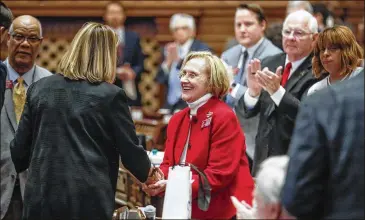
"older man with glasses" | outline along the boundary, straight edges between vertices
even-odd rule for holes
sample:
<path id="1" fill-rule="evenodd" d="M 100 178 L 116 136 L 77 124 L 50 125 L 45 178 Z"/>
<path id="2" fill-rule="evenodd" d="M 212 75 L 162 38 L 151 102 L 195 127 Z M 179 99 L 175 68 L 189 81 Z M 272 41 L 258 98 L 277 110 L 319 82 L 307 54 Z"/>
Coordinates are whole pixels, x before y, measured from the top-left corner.
<path id="1" fill-rule="evenodd" d="M 1 219 L 21 219 L 22 211 L 22 195 L 24 195 L 24 189 L 27 176 L 27 171 L 17 174 L 10 153 L 10 143 L 13 139 L 19 123 L 25 102 L 27 89 L 33 83 L 46 76 L 53 75 L 49 71 L 35 64 L 36 57 L 38 56 L 42 40 L 42 29 L 39 20 L 29 15 L 26 15 L 15 18 L 9 29 L 7 45 L 8 45 L 8 57 L 4 63 L 7 69 L 8 74 L 6 80 L 6 85 L 4 105 L 1 111 Z"/>
<path id="2" fill-rule="evenodd" d="M 258 165 L 269 156 L 286 154 L 290 142 L 299 103 L 303 95 L 306 96 L 308 88 L 319 80 L 312 75 L 312 66 L 311 62 L 314 43 L 318 35 L 317 21 L 311 14 L 303 10 L 299 10 L 288 15 L 284 22 L 282 33 L 283 39 L 282 41 L 284 53 L 265 58 L 261 63 L 259 59 L 251 60 L 248 66 L 248 71 L 247 78 L 248 89 L 239 101 L 239 103 L 245 111 L 244 116 L 248 118 L 260 114 L 260 118 L 256 140 L 256 146 L 253 164 L 253 175 L 255 175 Z"/>

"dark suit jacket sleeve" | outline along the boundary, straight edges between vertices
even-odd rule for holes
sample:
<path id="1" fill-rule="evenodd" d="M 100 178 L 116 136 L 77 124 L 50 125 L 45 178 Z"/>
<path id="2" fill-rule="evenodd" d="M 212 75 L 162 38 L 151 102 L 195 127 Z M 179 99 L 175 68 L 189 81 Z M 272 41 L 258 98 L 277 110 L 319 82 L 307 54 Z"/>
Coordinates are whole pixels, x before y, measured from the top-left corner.
<path id="1" fill-rule="evenodd" d="M 280 113 L 285 114 L 293 121 L 295 121 L 298 111 L 301 100 L 297 98 L 290 93 L 286 91 L 277 109 Z M 306 97 L 310 88 L 317 80 L 314 78 L 312 79 L 307 81 L 303 87 L 304 92 L 302 92 L 302 96 L 301 99 L 303 99 L 303 97 Z"/>
<path id="2" fill-rule="evenodd" d="M 136 37 L 136 42 L 134 52 L 134 59 L 132 65 L 131 63 L 132 68 L 138 77 L 143 71 L 144 67 L 144 57 L 140 43 L 140 38 L 137 34 Z"/>
<path id="3" fill-rule="evenodd" d="M 32 140 L 33 129 L 32 126 L 32 117 L 31 110 L 30 95 L 33 88 L 35 84 L 34 82 L 27 90 L 27 96 L 23 111 L 17 131 L 13 140 L 10 144 L 11 157 L 17 172 L 18 173 L 25 171 L 29 166 L 31 154 Z"/>
<path id="4" fill-rule="evenodd" d="M 7 70 L 5 65 L 0 61 L 0 111 L 2 108 L 4 100 L 4 96 L 6 87 L 6 82 Z"/>
<path id="5" fill-rule="evenodd" d="M 320 120 L 326 117 L 328 109 L 337 108 L 331 99 L 325 105 L 320 98 L 333 99 L 327 92 L 326 96 L 316 97 L 314 96 L 304 101 L 300 109 L 294 130 L 292 139 L 289 150 L 290 161 L 288 167 L 286 180 L 282 190 L 281 200 L 282 204 L 290 214 L 299 218 L 307 219 L 314 219 L 309 215 L 314 215 L 324 209 L 320 206 L 324 201 L 320 201 L 324 198 L 325 182 L 322 181 L 326 174 L 328 154 L 324 129 Z"/>
<path id="6" fill-rule="evenodd" d="M 261 101 L 263 94 L 263 92 L 261 92 L 260 96 L 258 101 L 254 107 L 249 109 L 246 105 L 244 101 L 244 95 L 240 98 L 236 106 L 235 105 L 235 110 L 238 111 L 242 111 L 243 113 L 243 117 L 248 118 L 250 118 L 256 116 L 260 111 L 261 105 Z"/>
<path id="7" fill-rule="evenodd" d="M 127 102 L 127 98 L 123 90 L 120 90 L 117 94 L 112 101 L 111 106 L 111 115 L 110 122 L 113 127 L 115 142 L 116 147 L 120 154 L 121 160 L 125 168 L 131 172 L 139 181 L 144 182 L 147 180 L 148 175 L 151 165 L 150 161 L 146 152 L 142 146 L 138 145 L 138 139 L 135 131 L 135 127 L 133 122 L 131 116 Z"/>

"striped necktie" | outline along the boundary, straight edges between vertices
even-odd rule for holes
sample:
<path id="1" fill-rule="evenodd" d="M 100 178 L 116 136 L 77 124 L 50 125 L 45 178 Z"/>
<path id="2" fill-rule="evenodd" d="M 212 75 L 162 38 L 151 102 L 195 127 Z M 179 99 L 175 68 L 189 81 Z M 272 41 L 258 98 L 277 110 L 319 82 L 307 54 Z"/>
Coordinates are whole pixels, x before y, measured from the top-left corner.
<path id="1" fill-rule="evenodd" d="M 20 119 L 24 106 L 26 98 L 26 93 L 25 89 L 24 80 L 21 76 L 17 80 L 17 84 L 14 86 L 13 91 L 13 99 L 14 107 L 16 118 L 17 123 L 19 123 Z"/>

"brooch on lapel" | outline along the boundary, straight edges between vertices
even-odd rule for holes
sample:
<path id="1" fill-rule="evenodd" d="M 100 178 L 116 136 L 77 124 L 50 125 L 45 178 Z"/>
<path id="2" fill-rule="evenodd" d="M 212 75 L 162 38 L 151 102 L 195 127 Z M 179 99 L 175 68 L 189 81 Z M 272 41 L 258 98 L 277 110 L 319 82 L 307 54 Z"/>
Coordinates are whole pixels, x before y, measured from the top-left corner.
<path id="1" fill-rule="evenodd" d="M 305 75 L 306 71 L 302 71 L 300 74 L 300 76 L 301 76 Z"/>
<path id="2" fill-rule="evenodd" d="M 204 128 L 210 126 L 212 118 L 213 112 L 208 112 L 206 116 L 208 117 L 204 120 L 202 122 L 201 128 Z"/>

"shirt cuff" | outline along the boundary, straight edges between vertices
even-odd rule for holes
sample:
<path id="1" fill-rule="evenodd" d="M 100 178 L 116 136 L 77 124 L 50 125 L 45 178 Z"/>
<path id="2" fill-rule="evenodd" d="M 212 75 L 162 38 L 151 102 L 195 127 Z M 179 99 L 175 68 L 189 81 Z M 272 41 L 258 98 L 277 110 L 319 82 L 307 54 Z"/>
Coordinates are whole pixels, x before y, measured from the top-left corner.
<path id="1" fill-rule="evenodd" d="M 230 93 L 231 96 L 235 99 L 237 99 L 237 93 L 240 85 L 239 84 L 235 84 L 235 85 L 231 92 Z"/>
<path id="2" fill-rule="evenodd" d="M 259 99 L 259 96 L 253 97 L 249 95 L 249 89 L 247 89 L 244 95 L 244 102 L 247 108 L 250 109 L 254 108 L 254 107 L 257 103 Z"/>
<path id="3" fill-rule="evenodd" d="M 285 94 L 286 91 L 281 85 L 278 90 L 275 93 L 271 95 L 271 99 L 273 100 L 276 105 L 276 106 L 280 106 L 279 105 L 282 99 Z"/>
<path id="4" fill-rule="evenodd" d="M 161 65 L 163 72 L 164 70 L 165 75 L 168 75 L 170 71 L 166 62 L 163 62 Z"/>

